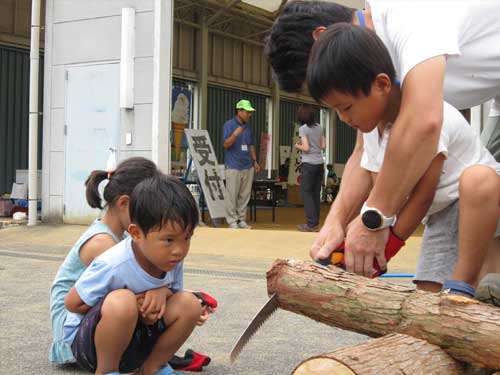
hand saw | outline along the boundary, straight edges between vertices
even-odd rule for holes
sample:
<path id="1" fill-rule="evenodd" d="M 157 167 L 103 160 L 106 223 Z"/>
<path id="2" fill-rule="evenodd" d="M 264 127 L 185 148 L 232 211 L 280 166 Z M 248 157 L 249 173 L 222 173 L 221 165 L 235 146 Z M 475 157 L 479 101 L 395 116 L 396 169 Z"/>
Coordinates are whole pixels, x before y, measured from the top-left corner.
<path id="1" fill-rule="evenodd" d="M 230 357 L 231 363 L 234 363 L 240 353 L 252 337 L 263 324 L 277 309 L 279 307 L 277 294 L 273 294 L 271 297 L 255 316 L 233 347 L 230 353 Z M 344 254 L 344 242 L 339 247 L 332 252 L 328 258 L 324 259 L 317 259 L 314 261 L 324 266 L 333 265 L 345 269 Z M 387 269 L 380 269 L 375 259 L 374 262 L 374 266 L 375 272 L 373 277 L 379 276 L 387 272 Z M 394 255 L 386 250 L 386 258 L 390 259 Z"/>
<path id="2" fill-rule="evenodd" d="M 230 359 L 231 363 L 234 363 L 240 353 L 255 333 L 263 324 L 279 307 L 277 294 L 273 294 L 260 310 L 255 316 L 247 327 L 243 333 L 239 338 L 233 347 L 230 353 Z"/>
<path id="3" fill-rule="evenodd" d="M 253 336 L 260 328 L 263 324 L 277 309 L 279 307 L 277 294 L 273 294 L 251 321 L 243 333 L 239 338 L 233 347 L 230 353 L 230 360 L 233 364 L 243 349 Z M 344 254 L 343 244 L 339 248 L 332 253 L 329 258 L 315 260 L 322 265 L 330 265 L 332 264 L 339 267 L 346 268 L 343 264 Z"/>

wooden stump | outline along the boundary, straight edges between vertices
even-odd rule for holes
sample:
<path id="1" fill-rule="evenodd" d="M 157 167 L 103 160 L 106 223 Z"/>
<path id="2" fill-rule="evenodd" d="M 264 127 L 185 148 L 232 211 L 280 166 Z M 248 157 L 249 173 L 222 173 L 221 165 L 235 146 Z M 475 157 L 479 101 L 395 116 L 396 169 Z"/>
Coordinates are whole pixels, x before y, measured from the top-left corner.
<path id="1" fill-rule="evenodd" d="M 450 356 L 440 348 L 425 341 L 401 334 L 391 334 L 362 344 L 338 350 L 310 358 L 304 361 L 292 371 L 292 375 L 364 375 L 387 374 L 436 375 L 463 375 L 464 366 Z"/>
<path id="2" fill-rule="evenodd" d="M 424 292 L 378 279 L 371 279 L 348 273 L 334 267 L 326 267 L 310 262 L 290 260 L 277 260 L 267 274 L 269 295 L 277 293 L 280 307 L 284 309 L 307 316 L 323 323 L 375 337 L 380 337 L 394 332 L 403 333 L 439 346 L 456 359 L 482 367 L 500 369 L 500 309 L 471 299 Z"/>

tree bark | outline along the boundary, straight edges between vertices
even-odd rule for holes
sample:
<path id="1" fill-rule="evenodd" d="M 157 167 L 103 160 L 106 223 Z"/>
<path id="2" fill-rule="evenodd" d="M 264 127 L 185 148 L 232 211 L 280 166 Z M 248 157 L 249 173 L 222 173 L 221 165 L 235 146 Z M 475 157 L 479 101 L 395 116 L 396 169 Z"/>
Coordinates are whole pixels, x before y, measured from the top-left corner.
<path id="1" fill-rule="evenodd" d="M 334 267 L 326 267 L 310 262 L 290 260 L 276 260 L 267 274 L 269 295 L 277 293 L 280 307 L 284 309 L 307 316 L 323 323 L 375 337 L 379 337 L 391 333 L 403 333 L 439 346 L 456 359 L 482 367 L 500 369 L 500 309 L 468 298 L 417 291 L 413 288 L 392 283 L 379 279 L 370 279 L 349 273 Z"/>
<path id="2" fill-rule="evenodd" d="M 387 374 L 436 375 L 464 375 L 464 366 L 450 356 L 439 347 L 422 340 L 402 334 L 392 334 L 358 345 L 341 349 L 310 358 L 304 361 L 292 371 L 292 375 L 364 375 Z"/>

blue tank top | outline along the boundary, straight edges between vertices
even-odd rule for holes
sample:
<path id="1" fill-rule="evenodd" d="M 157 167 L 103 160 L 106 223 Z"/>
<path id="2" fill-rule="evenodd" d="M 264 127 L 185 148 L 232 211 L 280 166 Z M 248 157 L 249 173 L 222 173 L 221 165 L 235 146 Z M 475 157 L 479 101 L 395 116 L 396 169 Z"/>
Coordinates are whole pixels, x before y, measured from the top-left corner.
<path id="1" fill-rule="evenodd" d="M 64 300 L 69 291 L 87 267 L 86 265 L 82 263 L 79 254 L 81 247 L 90 239 L 96 235 L 104 233 L 110 235 L 117 244 L 119 240 L 109 227 L 100 220 L 95 220 L 93 224 L 86 230 L 71 249 L 60 267 L 51 287 L 50 304 L 50 310 L 53 340 L 50 348 L 49 361 L 59 364 L 75 362 L 70 346 L 62 341 L 63 333 L 63 326 L 68 312 L 65 307 Z"/>

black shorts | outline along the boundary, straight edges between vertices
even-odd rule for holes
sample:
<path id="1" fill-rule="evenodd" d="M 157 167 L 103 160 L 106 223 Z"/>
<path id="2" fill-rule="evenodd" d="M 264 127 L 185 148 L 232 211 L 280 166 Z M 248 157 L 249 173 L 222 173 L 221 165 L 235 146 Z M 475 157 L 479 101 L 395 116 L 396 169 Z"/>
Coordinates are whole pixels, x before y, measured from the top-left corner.
<path id="1" fill-rule="evenodd" d="M 142 365 L 152 351 L 155 344 L 158 339 L 165 331 L 167 327 L 161 318 L 153 326 L 147 326 L 139 318 L 136 327 L 130 343 L 123 355 L 120 361 L 119 368 L 119 372 L 131 372 Z M 71 347 L 74 356 L 78 364 L 85 369 L 91 372 L 95 372 L 97 365 L 97 358 L 94 338 L 96 327 L 101 317 L 101 309 L 104 298 L 99 303 L 92 307 L 83 318 Z"/>

